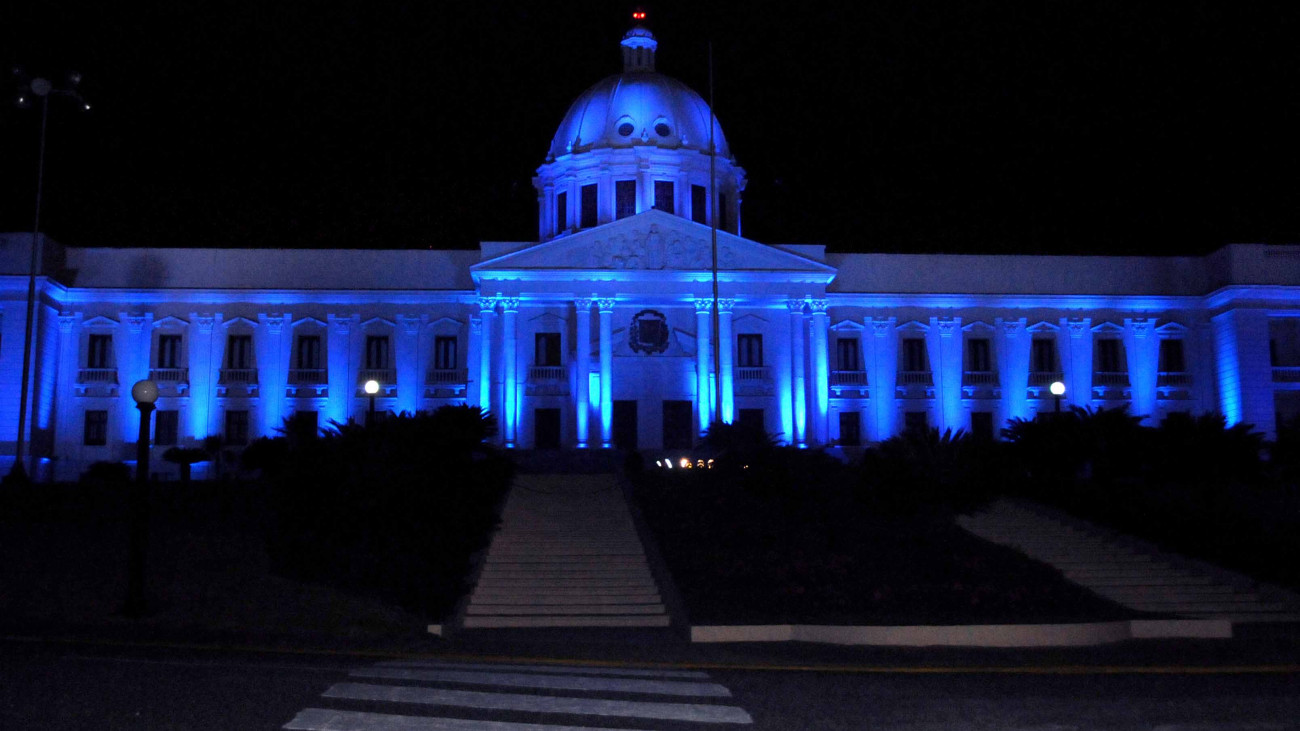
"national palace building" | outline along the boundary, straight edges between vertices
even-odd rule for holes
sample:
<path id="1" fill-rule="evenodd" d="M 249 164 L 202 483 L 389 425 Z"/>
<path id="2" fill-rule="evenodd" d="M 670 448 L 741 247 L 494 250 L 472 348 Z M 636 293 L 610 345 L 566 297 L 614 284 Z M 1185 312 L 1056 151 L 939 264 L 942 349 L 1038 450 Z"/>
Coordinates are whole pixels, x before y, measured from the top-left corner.
<path id="1" fill-rule="evenodd" d="M 161 390 L 152 438 L 156 451 L 217 435 L 238 446 L 292 424 L 321 427 L 367 416 L 366 380 L 379 382 L 378 409 L 412 413 L 449 404 L 479 405 L 497 416 L 502 446 L 525 449 L 688 449 L 714 419 L 760 424 L 788 445 L 850 449 L 922 425 L 994 435 L 1010 419 L 1054 408 L 1048 385 L 1063 382 L 1065 406 L 1129 407 L 1155 424 L 1172 412 L 1217 412 L 1272 436 L 1279 420 L 1300 414 L 1300 246 L 1231 245 L 1204 257 L 1127 257 L 834 254 L 817 245 L 767 245 L 743 237 L 742 198 L 746 180 L 706 102 L 687 86 L 655 71 L 656 40 L 636 27 L 622 41 L 624 70 L 593 85 L 569 107 L 537 172 L 538 242 L 483 242 L 478 250 L 326 250 L 89 248 L 41 240 L 27 426 L 37 476 L 70 480 L 95 461 L 133 459 L 140 418 L 129 391 L 136 380 L 153 379 Z M 0 234 L 0 456 L 11 463 L 17 439 L 31 234 Z M 712 295 L 715 229 L 718 296 Z"/>

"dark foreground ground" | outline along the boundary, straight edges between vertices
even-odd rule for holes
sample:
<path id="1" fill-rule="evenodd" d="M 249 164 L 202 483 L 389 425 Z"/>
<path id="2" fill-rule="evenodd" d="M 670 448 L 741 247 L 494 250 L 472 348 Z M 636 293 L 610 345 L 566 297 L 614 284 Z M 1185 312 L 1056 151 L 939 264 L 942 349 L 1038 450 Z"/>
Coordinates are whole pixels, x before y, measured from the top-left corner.
<path id="1" fill-rule="evenodd" d="M 565 643 L 519 637 L 478 644 L 470 637 L 420 657 L 483 668 L 485 663 L 537 663 L 539 659 L 501 654 L 513 645 L 527 655 L 550 648 L 546 667 L 584 665 L 606 674 L 626 665 L 609 659 L 621 655 L 640 656 L 641 667 L 680 655 L 684 666 L 702 670 L 732 694 L 718 701 L 744 709 L 754 723 L 743 727 L 766 730 L 933 729 L 1287 729 L 1300 727 L 1300 679 L 1296 666 L 1279 663 L 1296 648 L 1294 639 L 1217 643 L 1134 644 L 1097 650 L 1026 653 L 850 650 L 800 647 L 778 649 L 747 647 L 689 648 L 649 635 L 615 642 Z M 332 653 L 284 653 L 0 640 L 0 729 L 278 729 L 305 708 L 453 718 L 484 722 L 464 728 L 491 728 L 490 721 L 541 724 L 537 731 L 556 727 L 653 728 L 681 731 L 729 726 L 681 721 L 653 721 L 544 712 L 496 711 L 322 698 L 334 684 L 359 681 L 348 672 L 374 666 L 382 656 Z M 574 699 L 642 700 L 617 692 L 551 691 Z M 488 684 L 444 683 L 443 687 L 494 694 L 503 690 Z M 401 681 L 401 686 L 434 687 L 432 683 Z M 605 661 L 577 660 L 583 655 L 606 655 Z M 513 693 L 547 695 L 545 691 L 509 690 Z"/>

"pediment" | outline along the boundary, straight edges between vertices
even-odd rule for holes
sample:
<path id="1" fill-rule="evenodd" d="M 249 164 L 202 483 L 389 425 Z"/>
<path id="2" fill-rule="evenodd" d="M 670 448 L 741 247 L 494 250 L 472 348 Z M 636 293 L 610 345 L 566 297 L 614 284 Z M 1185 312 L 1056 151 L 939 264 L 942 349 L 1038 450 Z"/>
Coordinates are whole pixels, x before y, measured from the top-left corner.
<path id="1" fill-rule="evenodd" d="M 712 259 L 711 233 L 708 227 L 662 211 L 650 210 L 637 215 L 513 252 L 477 264 L 470 270 L 476 279 L 483 274 L 542 270 L 593 271 L 710 271 Z M 837 271 L 829 265 L 725 232 L 718 231 L 718 265 L 720 271 L 743 272 L 781 272 L 818 275 L 828 283 Z"/>

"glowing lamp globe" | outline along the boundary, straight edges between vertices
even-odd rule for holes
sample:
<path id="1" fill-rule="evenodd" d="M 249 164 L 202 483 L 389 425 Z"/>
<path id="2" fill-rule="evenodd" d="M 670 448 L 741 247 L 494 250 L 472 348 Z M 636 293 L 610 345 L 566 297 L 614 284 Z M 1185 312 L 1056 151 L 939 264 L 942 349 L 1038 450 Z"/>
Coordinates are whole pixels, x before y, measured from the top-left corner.
<path id="1" fill-rule="evenodd" d="M 1049 388 L 1051 394 L 1058 397 L 1064 394 L 1066 390 L 1064 382 L 1058 381 L 1054 381 Z"/>
<path id="2" fill-rule="evenodd" d="M 372 395 L 376 394 L 379 390 L 379 384 L 376 380 L 371 380 L 365 381 L 364 388 L 365 393 Z"/>
<path id="3" fill-rule="evenodd" d="M 152 404 L 156 402 L 159 395 L 159 391 L 157 385 L 152 381 L 147 379 L 136 382 L 131 389 L 131 394 L 134 400 L 139 404 Z"/>

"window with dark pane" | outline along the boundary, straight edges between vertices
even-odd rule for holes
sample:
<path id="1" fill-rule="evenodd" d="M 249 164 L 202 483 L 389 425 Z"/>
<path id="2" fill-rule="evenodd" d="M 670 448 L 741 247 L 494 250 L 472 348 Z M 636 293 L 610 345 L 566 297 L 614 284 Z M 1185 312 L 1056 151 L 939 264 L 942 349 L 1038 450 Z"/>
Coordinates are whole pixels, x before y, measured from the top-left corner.
<path id="1" fill-rule="evenodd" d="M 620 219 L 634 215 L 636 211 L 636 180 L 620 180 L 615 182 L 615 218 Z"/>
<path id="2" fill-rule="evenodd" d="M 535 333 L 535 353 L 534 364 L 538 366 L 548 366 L 552 367 L 561 365 L 561 339 L 559 333 Z"/>
<path id="3" fill-rule="evenodd" d="M 370 335 L 366 337 L 365 369 L 377 369 L 381 370 L 389 368 L 389 338 L 385 335 Z"/>
<path id="4" fill-rule="evenodd" d="M 225 414 L 225 440 L 228 445 L 242 445 L 247 444 L 249 437 L 249 412 L 245 410 L 227 410 Z"/>
<path id="5" fill-rule="evenodd" d="M 1181 339 L 1167 339 L 1160 342 L 1159 371 L 1170 373 L 1181 373 L 1185 371 L 1185 366 L 1183 342 Z"/>
<path id="6" fill-rule="evenodd" d="M 155 421 L 154 442 L 156 446 L 176 446 L 178 439 L 178 420 L 179 412 L 175 410 L 156 410 L 155 415 Z"/>
<path id="7" fill-rule="evenodd" d="M 704 224 L 708 224 L 708 215 L 707 190 L 705 186 L 691 184 L 691 220 L 697 223 Z"/>
<path id="8" fill-rule="evenodd" d="M 837 340 L 837 369 L 843 371 L 856 371 L 860 370 L 859 358 L 859 340 L 856 338 L 841 338 Z"/>
<path id="9" fill-rule="evenodd" d="M 107 430 L 108 414 L 107 410 L 87 410 L 84 415 L 83 444 L 87 446 L 104 446 L 107 442 Z"/>
<path id="10" fill-rule="evenodd" d="M 567 230 L 569 226 L 568 221 L 567 198 L 567 192 L 558 192 L 555 197 L 556 203 L 556 232 L 563 232 Z"/>
<path id="11" fill-rule="evenodd" d="M 158 345 L 156 367 L 162 369 L 173 369 L 181 367 L 181 350 L 182 336 L 175 334 L 163 334 L 158 336 Z"/>
<path id="12" fill-rule="evenodd" d="M 112 358 L 112 336 L 108 334 L 91 334 L 88 339 L 86 367 L 92 369 L 111 368 Z"/>
<path id="13" fill-rule="evenodd" d="M 986 338 L 971 338 L 966 341 L 967 351 L 967 370 L 974 372 L 987 372 L 992 370 L 990 352 L 990 341 Z"/>
<path id="14" fill-rule="evenodd" d="M 1037 372 L 1056 372 L 1056 351 L 1054 339 L 1046 338 L 1035 338 L 1032 343 L 1032 371 Z"/>
<path id="15" fill-rule="evenodd" d="M 581 187 L 580 192 L 580 204 L 581 228 L 590 228 L 595 227 L 598 223 L 598 199 L 597 192 L 599 187 L 595 184 L 589 184 Z"/>
<path id="16" fill-rule="evenodd" d="M 674 191 L 674 182 L 658 180 L 654 182 L 654 209 L 672 213 L 675 211 Z"/>
<path id="17" fill-rule="evenodd" d="M 903 372 L 920 372 L 926 370 L 926 362 L 925 343 L 922 338 L 905 338 L 902 343 L 903 347 Z"/>
<path id="18" fill-rule="evenodd" d="M 438 370 L 454 370 L 458 366 L 457 340 L 456 336 L 436 336 L 434 347 L 434 367 Z"/>
<path id="19" fill-rule="evenodd" d="M 247 369 L 252 367 L 252 335 L 235 334 L 227 337 L 226 368 L 231 369 Z"/>
<path id="20" fill-rule="evenodd" d="M 763 367 L 762 334 L 739 334 L 737 338 L 737 367 Z"/>

